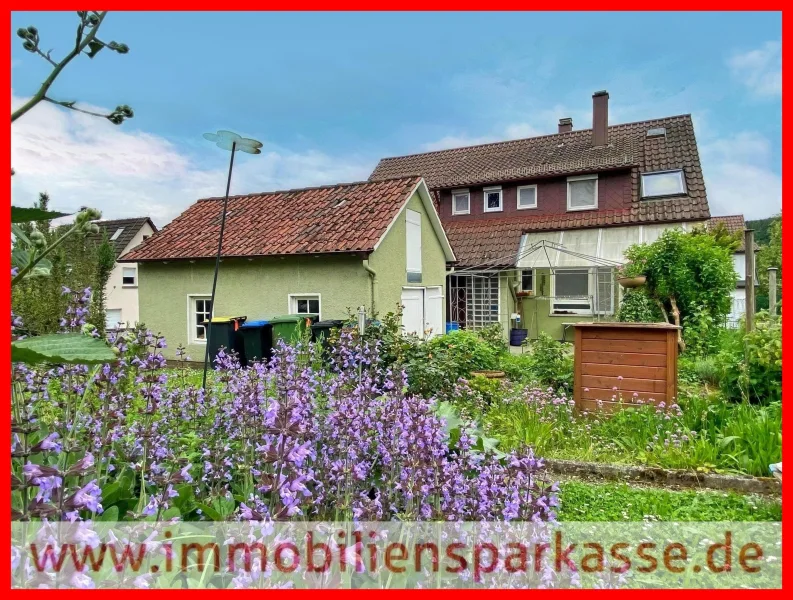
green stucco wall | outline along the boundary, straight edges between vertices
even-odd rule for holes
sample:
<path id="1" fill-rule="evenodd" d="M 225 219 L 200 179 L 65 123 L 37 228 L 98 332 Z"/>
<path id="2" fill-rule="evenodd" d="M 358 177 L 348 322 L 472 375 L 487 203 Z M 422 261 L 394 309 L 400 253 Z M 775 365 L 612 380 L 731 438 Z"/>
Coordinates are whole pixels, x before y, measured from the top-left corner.
<path id="1" fill-rule="evenodd" d="M 395 311 L 400 301 L 403 286 L 421 287 L 434 286 L 441 286 L 445 295 L 445 278 L 446 274 L 445 257 L 441 243 L 432 226 L 428 215 L 418 194 L 414 194 L 405 208 L 421 213 L 422 239 L 422 283 L 407 283 L 406 212 L 401 213 L 387 235 L 378 248 L 370 257 L 370 266 L 377 272 L 376 281 L 375 311 L 380 315 Z M 443 306 L 445 323 L 446 302 Z"/>
<path id="2" fill-rule="evenodd" d="M 585 322 L 614 320 L 614 316 L 570 315 L 552 315 L 550 295 L 551 291 L 551 269 L 535 269 L 534 275 L 535 297 L 523 298 L 516 298 L 513 292 L 520 276 L 520 270 L 503 270 L 499 275 L 499 321 L 504 331 L 504 335 L 508 339 L 510 329 L 516 325 L 510 317 L 514 312 L 521 315 L 520 329 L 528 329 L 528 339 L 537 339 L 539 332 L 544 332 L 558 340 L 563 340 L 565 323 Z M 619 286 L 615 284 L 615 308 L 619 306 L 620 292 Z M 566 340 L 571 341 L 572 331 L 568 330 Z"/>
<path id="3" fill-rule="evenodd" d="M 218 317 L 244 315 L 251 320 L 289 313 L 288 294 L 321 294 L 321 319 L 343 319 L 363 304 L 371 315 L 371 280 L 362 263 L 363 257 L 347 255 L 322 255 L 278 258 L 224 259 L 220 266 L 214 313 Z M 149 328 L 164 335 L 168 343 L 165 356 L 173 359 L 178 344 L 185 345 L 192 360 L 200 360 L 205 350 L 204 344 L 188 344 L 188 327 L 189 295 L 211 295 L 214 260 L 200 260 L 194 262 L 178 261 L 142 263 L 138 266 L 140 319 Z M 378 249 L 369 256 L 370 265 L 377 273 L 375 308 L 381 314 L 395 309 L 400 301 L 402 285 L 428 286 L 445 284 L 445 258 L 439 241 L 432 228 L 420 198 L 416 195 L 408 202 L 408 207 L 422 213 L 422 284 L 407 284 L 405 239 L 406 235 L 405 212 L 401 213 Z"/>
<path id="4" fill-rule="evenodd" d="M 551 292 L 551 274 L 550 269 L 535 269 L 534 276 L 535 298 L 520 298 L 522 322 L 521 327 L 529 330 L 528 335 L 530 339 L 536 339 L 539 332 L 545 332 L 555 339 L 562 340 L 564 336 L 564 323 L 589 322 L 596 320 L 605 321 L 614 320 L 614 316 L 572 315 L 551 315 L 551 299 L 547 297 Z M 615 285 L 615 310 L 619 304 L 619 285 Z M 566 336 L 566 341 L 572 341 L 573 330 L 568 329 Z"/>

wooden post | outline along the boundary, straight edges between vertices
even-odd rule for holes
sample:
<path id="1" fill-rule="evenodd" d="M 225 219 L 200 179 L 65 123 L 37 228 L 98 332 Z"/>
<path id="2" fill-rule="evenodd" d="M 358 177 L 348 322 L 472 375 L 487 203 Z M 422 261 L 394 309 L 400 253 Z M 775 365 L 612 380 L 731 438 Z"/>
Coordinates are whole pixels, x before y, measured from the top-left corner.
<path id="1" fill-rule="evenodd" d="M 777 291 L 777 283 L 776 278 L 778 269 L 774 267 L 768 267 L 768 279 L 769 301 L 769 314 L 772 319 L 776 317 Z"/>
<path id="2" fill-rule="evenodd" d="M 755 288 L 754 275 L 755 271 L 754 250 L 754 231 L 751 229 L 744 229 L 745 263 L 745 281 L 746 309 L 745 320 L 747 333 L 753 331 L 754 327 L 755 305 Z"/>

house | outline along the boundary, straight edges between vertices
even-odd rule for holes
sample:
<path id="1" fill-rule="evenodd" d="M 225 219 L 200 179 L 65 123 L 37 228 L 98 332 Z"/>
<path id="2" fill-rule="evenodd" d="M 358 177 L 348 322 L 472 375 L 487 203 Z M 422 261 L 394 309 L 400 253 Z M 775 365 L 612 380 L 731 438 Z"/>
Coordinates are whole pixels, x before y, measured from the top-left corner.
<path id="1" fill-rule="evenodd" d="M 105 234 L 113 248 L 117 261 L 105 286 L 106 306 L 106 327 L 111 330 L 120 327 L 134 326 L 139 320 L 138 269 L 135 263 L 119 263 L 118 258 L 136 247 L 155 233 L 157 229 L 148 217 L 98 221 L 96 223 L 100 228 L 100 234 L 92 236 L 99 242 Z"/>
<path id="2" fill-rule="evenodd" d="M 205 346 L 204 321 L 211 315 L 243 315 L 256 320 L 283 314 L 318 314 L 321 320 L 347 318 L 362 304 L 370 315 L 395 311 L 400 303 L 404 305 L 403 322 L 407 331 L 421 334 L 428 329 L 430 335 L 443 332 L 445 313 L 443 294 L 447 264 L 456 261 L 425 182 L 421 177 L 403 177 L 381 180 L 229 197 L 215 305 L 211 303 L 212 283 L 223 209 L 223 197 L 199 200 L 155 235 L 120 260 L 138 264 L 141 318 L 150 329 L 163 333 L 170 344 L 165 356 L 174 357 L 177 345 L 184 345 L 191 357 L 202 357 Z"/>
<path id="3" fill-rule="evenodd" d="M 691 115 L 683 115 L 609 126 L 607 92 L 594 93 L 592 128 L 575 130 L 571 118 L 561 119 L 556 134 L 382 159 L 369 178 L 373 181 L 396 176 L 422 175 L 433 193 L 442 220 L 458 262 L 447 270 L 447 309 L 450 319 L 465 328 L 478 328 L 498 322 L 506 329 L 525 329 L 532 339 L 542 330 L 561 340 L 572 323 L 576 321 L 613 318 L 622 291 L 615 283 L 615 267 L 625 262 L 623 251 L 633 243 L 654 241 L 665 229 L 678 227 L 686 230 L 711 218 Z"/>
<path id="4" fill-rule="evenodd" d="M 743 234 L 745 227 L 744 215 L 713 216 L 709 223 L 710 228 L 722 224 L 728 232 L 733 234 L 741 232 L 740 244 L 733 254 L 733 262 L 735 271 L 738 278 L 736 289 L 731 293 L 732 301 L 731 311 L 727 318 L 727 325 L 735 327 L 746 312 L 746 269 L 745 242 Z M 757 274 L 755 269 L 755 287 L 758 283 Z M 755 245 L 755 251 L 759 247 Z"/>

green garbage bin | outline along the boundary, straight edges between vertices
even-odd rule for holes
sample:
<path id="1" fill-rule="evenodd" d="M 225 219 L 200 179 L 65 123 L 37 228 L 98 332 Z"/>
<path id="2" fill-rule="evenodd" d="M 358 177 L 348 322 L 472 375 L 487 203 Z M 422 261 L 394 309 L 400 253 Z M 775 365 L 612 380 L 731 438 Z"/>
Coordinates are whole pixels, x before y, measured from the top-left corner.
<path id="1" fill-rule="evenodd" d="M 339 329 L 344 325 L 345 321 L 343 320 L 325 320 L 316 322 L 311 325 L 311 331 L 312 335 L 311 338 L 313 342 L 321 341 L 323 342 L 329 336 L 332 329 Z"/>
<path id="2" fill-rule="evenodd" d="M 243 344 L 245 352 L 246 364 L 258 360 L 269 360 L 272 353 L 272 324 L 266 320 L 255 320 L 246 322 L 240 326 L 239 333 L 243 340 Z"/>
<path id="3" fill-rule="evenodd" d="M 279 340 L 283 340 L 286 344 L 292 343 L 302 338 L 311 324 L 319 316 L 314 314 L 289 314 L 274 317 L 268 320 L 272 326 L 272 344 L 274 348 Z"/>
<path id="4" fill-rule="evenodd" d="M 203 323 L 208 329 L 207 333 L 209 346 L 209 360 L 212 365 L 221 347 L 238 352 L 241 364 L 245 363 L 244 345 L 241 336 L 238 335 L 238 331 L 241 325 L 246 321 L 247 317 L 243 316 L 236 317 L 214 317 L 210 320 Z"/>

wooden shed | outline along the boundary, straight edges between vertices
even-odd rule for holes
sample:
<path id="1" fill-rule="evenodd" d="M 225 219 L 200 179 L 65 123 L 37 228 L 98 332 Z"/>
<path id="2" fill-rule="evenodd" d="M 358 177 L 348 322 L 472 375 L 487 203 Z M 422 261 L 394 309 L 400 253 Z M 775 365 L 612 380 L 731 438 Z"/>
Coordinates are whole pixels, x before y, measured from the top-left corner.
<path id="1" fill-rule="evenodd" d="M 677 398 L 677 386 L 678 326 L 660 323 L 645 323 L 597 322 L 597 323 L 575 323 L 574 401 L 580 410 L 602 410 L 610 412 L 620 408 L 620 404 L 634 404 L 638 401 L 669 404 Z"/>

